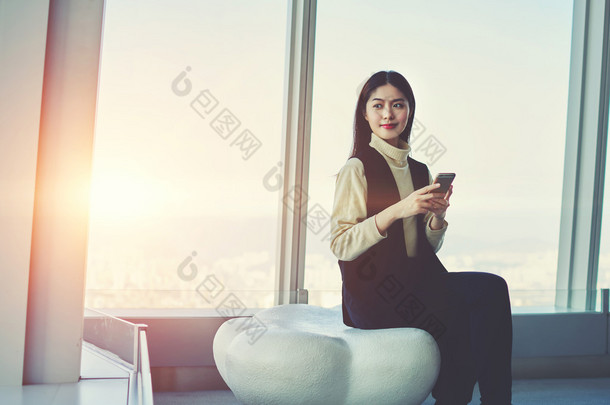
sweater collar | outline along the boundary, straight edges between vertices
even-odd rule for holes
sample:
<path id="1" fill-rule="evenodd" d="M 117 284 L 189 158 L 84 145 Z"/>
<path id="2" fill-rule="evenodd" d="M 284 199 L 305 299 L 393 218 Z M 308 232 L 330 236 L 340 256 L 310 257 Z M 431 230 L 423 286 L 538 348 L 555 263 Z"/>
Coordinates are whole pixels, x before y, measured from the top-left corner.
<path id="1" fill-rule="evenodd" d="M 410 146 L 406 142 L 399 138 L 398 147 L 394 147 L 381 138 L 375 134 L 371 132 L 371 140 L 369 145 L 378 151 L 383 155 L 389 158 L 394 161 L 394 163 L 400 166 L 407 166 L 407 159 L 411 151 Z"/>

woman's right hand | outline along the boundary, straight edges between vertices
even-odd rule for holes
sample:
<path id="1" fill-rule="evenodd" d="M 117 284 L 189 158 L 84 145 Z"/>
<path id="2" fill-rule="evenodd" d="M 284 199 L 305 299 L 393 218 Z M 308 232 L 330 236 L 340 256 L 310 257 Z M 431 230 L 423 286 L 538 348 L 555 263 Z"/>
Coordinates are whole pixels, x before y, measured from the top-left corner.
<path id="1" fill-rule="evenodd" d="M 426 214 L 430 209 L 434 207 L 431 200 L 437 198 L 444 198 L 444 194 L 440 193 L 433 193 L 433 189 L 439 188 L 441 184 L 435 183 L 414 191 L 410 195 L 375 215 L 375 222 L 378 230 L 381 235 L 385 235 L 391 224 L 396 220 L 420 214 Z"/>

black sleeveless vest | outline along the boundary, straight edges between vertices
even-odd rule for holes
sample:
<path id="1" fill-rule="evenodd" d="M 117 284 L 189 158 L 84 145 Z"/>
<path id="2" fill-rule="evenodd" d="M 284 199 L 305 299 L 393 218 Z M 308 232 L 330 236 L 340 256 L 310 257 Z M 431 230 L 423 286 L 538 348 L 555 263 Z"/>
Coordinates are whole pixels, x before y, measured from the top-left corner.
<path id="1" fill-rule="evenodd" d="M 352 261 L 339 261 L 343 283 L 342 292 L 343 320 L 346 325 L 364 329 L 373 329 L 403 326 L 404 320 L 399 319 L 394 309 L 395 304 L 393 298 L 425 280 L 426 276 L 447 271 L 438 258 L 426 237 L 425 230 L 424 215 L 420 214 L 417 218 L 417 257 L 408 257 L 405 247 L 403 223 L 402 219 L 394 222 L 387 231 L 387 237 L 370 248 Z M 367 145 L 364 149 L 355 156 L 362 161 L 367 184 L 367 219 L 400 200 L 399 191 L 390 168 L 382 155 L 375 149 Z M 408 157 L 408 162 L 413 183 L 415 190 L 427 186 L 429 182 L 428 170 L 426 165 Z"/>

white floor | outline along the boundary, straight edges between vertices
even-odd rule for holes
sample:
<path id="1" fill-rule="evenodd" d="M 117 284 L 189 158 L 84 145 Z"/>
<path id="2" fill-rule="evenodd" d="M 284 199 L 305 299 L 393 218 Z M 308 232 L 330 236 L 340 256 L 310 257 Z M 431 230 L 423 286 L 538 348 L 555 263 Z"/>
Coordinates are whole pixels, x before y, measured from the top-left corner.
<path id="1" fill-rule="evenodd" d="M 594 378 L 592 379 L 551 379 L 529 380 L 513 380 L 513 405 L 610 405 L 610 378 Z M 154 394 L 155 405 L 188 405 L 195 404 L 218 405 L 239 405 L 240 403 L 230 391 L 201 391 L 197 392 L 158 392 Z M 478 389 L 475 389 L 471 405 L 479 404 Z M 433 405 L 434 401 L 431 396 L 421 405 Z"/>
<path id="2" fill-rule="evenodd" d="M 0 387 L 0 404 L 5 405 L 112 405 L 116 404 L 127 405 L 129 379 L 97 379 L 95 380 L 83 380 L 77 383 L 61 384 L 51 384 L 31 385 L 16 387 Z"/>
<path id="3" fill-rule="evenodd" d="M 78 383 L 66 384 L 33 385 L 21 387 L 0 387 L 0 404 L 5 405 L 122 405 L 127 404 L 128 379 L 122 378 L 106 378 L 102 379 L 83 380 Z M 537 380 L 515 380 L 513 388 L 513 404 L 518 405 L 527 405 L 531 404 L 542 405 L 577 405 L 581 404 L 595 405 L 610 404 L 610 378 L 601 379 Z M 154 395 L 156 405 L 184 405 L 198 403 L 212 405 L 235 405 L 239 404 L 230 391 L 204 391 L 200 392 L 159 392 Z M 434 404 L 433 400 L 429 398 L 423 405 Z M 475 399 L 472 404 L 478 403 Z"/>
<path id="4" fill-rule="evenodd" d="M 0 405 L 127 405 L 129 392 L 129 373 L 106 360 L 83 346 L 81 366 L 81 381 L 73 383 L 28 385 L 12 387 L 0 386 Z"/>
<path id="5" fill-rule="evenodd" d="M 82 380 L 76 383 L 58 384 L 31 385 L 12 387 L 0 387 L 0 405 L 128 405 L 128 400 L 130 379 L 129 372 L 106 359 L 97 352 L 84 347 L 81 371 Z M 580 404 L 601 405 L 610 404 L 610 378 L 592 379 L 516 380 L 513 383 L 513 404 L 518 405 L 542 404 L 557 405 L 576 405 Z M 198 403 L 225 405 L 240 404 L 230 391 L 202 391 L 198 392 L 154 392 L 155 405 L 182 405 Z M 476 390 L 471 404 L 478 404 L 478 390 Z M 431 405 L 435 402 L 431 397 L 423 405 Z"/>

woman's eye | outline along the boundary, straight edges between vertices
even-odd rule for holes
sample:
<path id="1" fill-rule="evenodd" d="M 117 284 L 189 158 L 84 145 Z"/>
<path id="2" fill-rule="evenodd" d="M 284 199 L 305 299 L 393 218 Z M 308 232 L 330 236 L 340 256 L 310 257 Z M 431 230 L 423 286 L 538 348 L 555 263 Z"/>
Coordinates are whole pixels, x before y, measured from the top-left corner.
<path id="1" fill-rule="evenodd" d="M 395 103 L 394 106 L 396 108 L 403 108 L 404 106 L 404 104 L 402 103 Z"/>
<path id="2" fill-rule="evenodd" d="M 375 104 L 371 107 L 376 108 L 381 108 L 381 104 Z"/>

